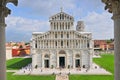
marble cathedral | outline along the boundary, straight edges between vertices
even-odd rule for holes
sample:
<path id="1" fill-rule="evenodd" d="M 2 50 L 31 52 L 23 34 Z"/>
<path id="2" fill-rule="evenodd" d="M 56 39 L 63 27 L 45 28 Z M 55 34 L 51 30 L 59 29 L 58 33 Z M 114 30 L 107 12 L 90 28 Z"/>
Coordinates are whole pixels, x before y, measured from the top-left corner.
<path id="1" fill-rule="evenodd" d="M 90 32 L 85 32 L 84 28 L 85 28 L 84 22 L 83 21 L 79 21 L 77 22 L 76 31 L 74 28 L 74 17 L 66 13 L 61 10 L 60 12 L 50 17 L 49 21 L 50 23 L 50 30 L 46 32 L 34 32 L 32 33 L 31 46 L 32 64 L 32 67 L 35 68 L 35 67 L 42 68 L 78 68 L 78 67 L 82 69 L 83 68 L 91 68 L 92 66 L 92 62 L 93 48 L 92 33 Z"/>

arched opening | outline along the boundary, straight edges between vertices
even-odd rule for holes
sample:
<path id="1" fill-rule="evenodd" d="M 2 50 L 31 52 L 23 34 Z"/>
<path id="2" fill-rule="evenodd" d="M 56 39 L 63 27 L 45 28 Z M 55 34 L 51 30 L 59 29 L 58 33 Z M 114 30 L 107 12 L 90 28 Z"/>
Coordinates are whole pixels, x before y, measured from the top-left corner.
<path id="1" fill-rule="evenodd" d="M 59 53 L 59 67 L 61 68 L 65 68 L 66 61 L 65 54 L 66 56 L 66 52 L 63 50 L 62 49 Z"/>
<path id="2" fill-rule="evenodd" d="M 63 50 L 62 50 L 58 53 L 61 54 L 65 54 L 67 53 Z"/>
<path id="3" fill-rule="evenodd" d="M 78 68 L 81 66 L 80 63 L 80 54 L 76 54 L 75 57 L 75 67 Z"/>
<path id="4" fill-rule="evenodd" d="M 45 68 L 49 68 L 49 61 L 50 63 L 49 59 L 50 57 L 47 53 L 44 57 L 44 66 Z"/>

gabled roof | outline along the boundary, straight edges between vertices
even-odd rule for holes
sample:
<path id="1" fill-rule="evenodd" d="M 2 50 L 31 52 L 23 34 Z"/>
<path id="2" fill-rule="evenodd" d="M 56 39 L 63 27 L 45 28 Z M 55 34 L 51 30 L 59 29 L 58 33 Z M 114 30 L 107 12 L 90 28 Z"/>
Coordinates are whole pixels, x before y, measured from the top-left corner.
<path id="1" fill-rule="evenodd" d="M 70 20 L 74 21 L 74 20 L 73 16 L 70 15 L 66 13 L 61 11 L 61 12 L 58 13 L 50 17 L 50 20 Z"/>
<path id="2" fill-rule="evenodd" d="M 31 34 L 44 34 L 46 32 L 34 32 Z"/>

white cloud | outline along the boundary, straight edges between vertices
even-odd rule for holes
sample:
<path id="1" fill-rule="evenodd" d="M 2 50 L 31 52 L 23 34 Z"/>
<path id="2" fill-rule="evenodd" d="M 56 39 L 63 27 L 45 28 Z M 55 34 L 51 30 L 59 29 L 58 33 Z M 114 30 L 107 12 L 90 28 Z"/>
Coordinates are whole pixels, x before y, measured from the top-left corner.
<path id="1" fill-rule="evenodd" d="M 44 15 L 50 15 L 55 13 L 59 11 L 60 7 L 63 7 L 65 10 L 78 13 L 80 12 L 77 10 L 83 10 L 83 12 L 86 12 L 86 10 L 97 10 L 101 8 L 102 5 L 103 7 L 103 2 L 102 4 L 101 0 L 90 0 L 92 1 L 86 0 L 80 0 L 82 1 L 78 0 L 28 0 L 30 1 L 26 0 L 20 0 L 19 2 L 19 6 L 23 8 L 27 8 L 25 9 L 29 11 L 26 12 L 31 12 L 31 14 Z"/>
<path id="2" fill-rule="evenodd" d="M 59 0 L 28 0 L 30 1 L 26 0 L 21 0 L 19 4 L 19 6 L 23 8 L 27 8 L 30 13 L 31 11 L 31 14 L 38 15 L 42 15 L 46 16 L 49 15 L 49 16 L 53 14 L 54 13 L 58 12 L 60 9 L 60 7 L 63 7 L 68 10 L 68 9 L 72 9 L 75 5 L 75 1 L 73 0 L 63 0 L 65 1 Z"/>
<path id="3" fill-rule="evenodd" d="M 85 18 L 84 16 L 83 20 L 85 21 L 87 31 L 91 31 L 93 34 L 93 38 L 96 39 L 108 39 L 113 38 L 113 33 L 114 35 L 113 30 L 113 22 L 111 18 L 112 15 L 107 12 L 104 12 L 101 14 L 94 12 L 89 13 Z"/>
<path id="4" fill-rule="evenodd" d="M 42 21 L 30 19 L 20 17 L 10 16 L 6 18 L 7 28 L 13 30 L 18 31 L 29 32 L 40 31 L 44 31 L 48 30 L 49 26 L 49 22 L 47 21 Z"/>
<path id="5" fill-rule="evenodd" d="M 101 14 L 94 12 L 89 13 L 86 17 L 83 18 L 84 22 L 85 20 L 86 28 L 85 27 L 86 31 L 89 31 L 93 33 L 93 38 L 96 39 L 106 39 L 113 38 L 113 20 L 112 22 L 111 17 L 112 15 L 107 12 L 104 12 Z M 7 29 L 13 32 L 16 32 L 21 33 L 21 32 L 26 34 L 26 37 L 27 35 L 30 39 L 30 35 L 33 33 L 31 32 L 38 31 L 42 31 L 40 32 L 48 31 L 50 28 L 48 20 L 46 21 L 42 21 L 30 19 L 19 17 L 9 16 L 6 20 L 7 25 Z M 76 26 L 75 24 L 74 26 Z M 76 25 L 76 22 L 75 23 Z"/>
<path id="6" fill-rule="evenodd" d="M 31 39 L 32 33 L 32 32 L 36 32 L 41 31 L 41 32 L 49 30 L 49 22 L 47 21 L 42 21 L 30 19 L 25 18 L 21 17 L 10 16 L 6 18 L 6 25 L 7 23 L 6 31 L 6 37 L 7 41 L 29 41 Z"/>
<path id="7" fill-rule="evenodd" d="M 88 31 L 94 32 L 93 33 L 93 37 L 97 39 L 104 39 L 113 37 L 113 23 L 111 19 L 110 20 L 111 15 L 107 12 L 103 12 L 104 4 L 100 1 L 102 0 L 90 0 L 92 1 L 86 0 L 51 0 L 20 0 L 19 3 L 18 7 L 14 8 L 17 10 L 15 12 L 14 9 L 12 11 L 15 13 L 16 17 L 14 15 L 10 16 L 6 19 L 7 26 L 7 30 L 11 32 L 22 32 L 27 34 L 25 35 L 30 35 L 35 31 L 45 31 L 49 30 L 50 26 L 49 25 L 48 19 L 50 16 L 55 14 L 59 12 L 60 11 L 60 7 L 63 7 L 63 10 L 67 13 L 75 17 L 75 21 L 80 19 L 81 18 L 85 21 L 86 25 L 87 32 Z M 18 11 L 19 13 L 16 12 Z"/>

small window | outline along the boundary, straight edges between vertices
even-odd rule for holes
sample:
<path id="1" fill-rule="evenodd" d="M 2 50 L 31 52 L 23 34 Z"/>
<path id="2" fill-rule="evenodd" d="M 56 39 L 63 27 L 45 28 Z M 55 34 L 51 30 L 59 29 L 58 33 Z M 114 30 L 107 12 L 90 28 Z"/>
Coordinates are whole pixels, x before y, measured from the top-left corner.
<path id="1" fill-rule="evenodd" d="M 55 38 L 57 38 L 57 34 L 55 34 Z"/>
<path id="2" fill-rule="evenodd" d="M 73 22 L 71 22 L 71 25 L 73 25 Z"/>
<path id="3" fill-rule="evenodd" d="M 61 38 L 63 38 L 63 32 L 61 35 Z"/>
<path id="4" fill-rule="evenodd" d="M 60 31 L 61 29 L 61 22 L 60 24 Z"/>
<path id="5" fill-rule="evenodd" d="M 48 43 L 46 43 L 46 46 L 48 46 Z"/>
<path id="6" fill-rule="evenodd" d="M 56 28 L 56 24 L 54 22 L 54 31 Z"/>
<path id="7" fill-rule="evenodd" d="M 61 41 L 61 46 L 63 46 L 63 41 Z"/>
<path id="8" fill-rule="evenodd" d="M 51 24 L 52 26 L 52 21 Z"/>
<path id="9" fill-rule="evenodd" d="M 62 14 L 62 19 L 64 19 L 64 14 Z"/>
<path id="10" fill-rule="evenodd" d="M 69 46 L 69 42 L 67 40 L 67 46 Z"/>
<path id="11" fill-rule="evenodd" d="M 70 29 L 70 23 L 68 23 L 68 29 Z"/>
<path id="12" fill-rule="evenodd" d="M 45 35 L 45 38 L 47 38 L 47 35 Z"/>
<path id="13" fill-rule="evenodd" d="M 78 43 L 76 41 L 76 46 L 78 46 Z"/>
<path id="14" fill-rule="evenodd" d="M 70 29 L 70 26 L 68 24 L 68 29 Z"/>
<path id="15" fill-rule="evenodd" d="M 87 43 L 87 48 L 89 48 L 89 43 Z"/>
<path id="16" fill-rule="evenodd" d="M 37 48 L 37 40 L 35 43 L 35 48 Z"/>
<path id="17" fill-rule="evenodd" d="M 69 34 L 67 34 L 67 38 L 69 38 Z"/>
<path id="18" fill-rule="evenodd" d="M 61 13 L 60 15 L 60 21 L 61 19 Z"/>
<path id="19" fill-rule="evenodd" d="M 55 43 L 56 47 L 57 45 L 57 40 Z"/>
<path id="20" fill-rule="evenodd" d="M 67 28 L 67 22 L 66 24 L 66 30 Z"/>
<path id="21" fill-rule="evenodd" d="M 55 19 L 56 21 L 56 16 Z"/>

